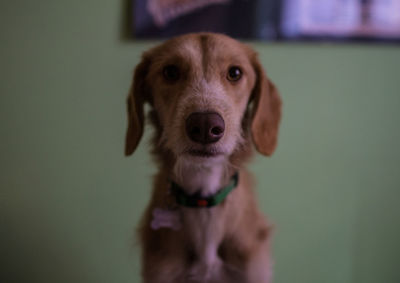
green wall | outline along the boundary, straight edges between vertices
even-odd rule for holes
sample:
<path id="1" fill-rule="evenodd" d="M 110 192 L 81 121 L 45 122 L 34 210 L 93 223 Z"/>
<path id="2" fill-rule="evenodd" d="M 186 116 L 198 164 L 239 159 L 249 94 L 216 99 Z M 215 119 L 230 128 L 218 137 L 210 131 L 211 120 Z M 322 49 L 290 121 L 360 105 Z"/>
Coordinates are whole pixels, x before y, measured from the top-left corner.
<path id="1" fill-rule="evenodd" d="M 147 136 L 133 157 L 123 157 L 123 143 L 126 124 L 125 99 L 134 67 L 138 62 L 140 54 L 153 44 L 128 40 L 124 37 L 127 1 L 67 1 L 53 0 L 27 1 L 0 1 L 0 265 L 0 282 L 139 282 L 138 250 L 133 239 L 133 231 L 149 197 L 150 183 L 154 168 L 148 154 Z M 274 237 L 275 283 L 399 283 L 400 240 L 400 48 L 396 46 L 308 44 L 252 44 L 258 50 L 270 76 L 280 88 L 284 103 L 284 113 L 278 150 L 272 158 L 256 157 L 251 166 L 258 180 L 259 201 L 276 226 Z"/>

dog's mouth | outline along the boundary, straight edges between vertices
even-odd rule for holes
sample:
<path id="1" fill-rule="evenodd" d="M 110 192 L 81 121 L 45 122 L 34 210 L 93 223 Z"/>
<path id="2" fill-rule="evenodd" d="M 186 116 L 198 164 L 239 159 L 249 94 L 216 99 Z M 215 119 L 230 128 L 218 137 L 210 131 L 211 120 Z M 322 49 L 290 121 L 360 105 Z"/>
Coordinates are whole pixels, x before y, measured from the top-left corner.
<path id="1" fill-rule="evenodd" d="M 211 149 L 191 149 L 186 151 L 186 154 L 196 157 L 209 158 L 211 158 L 223 155 L 223 152 L 219 151 L 218 150 L 214 148 L 209 148 Z"/>

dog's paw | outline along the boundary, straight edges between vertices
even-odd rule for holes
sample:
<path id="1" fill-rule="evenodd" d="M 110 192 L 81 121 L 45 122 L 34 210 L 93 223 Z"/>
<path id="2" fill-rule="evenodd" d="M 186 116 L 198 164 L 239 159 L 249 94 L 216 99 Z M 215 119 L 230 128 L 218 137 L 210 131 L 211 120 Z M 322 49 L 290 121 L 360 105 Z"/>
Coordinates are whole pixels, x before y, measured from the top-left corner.
<path id="1" fill-rule="evenodd" d="M 157 230 L 161 228 L 169 228 L 176 231 L 181 229 L 182 225 L 182 221 L 181 216 L 179 210 L 169 210 L 157 208 L 155 208 L 152 213 L 153 217 L 152 221 L 151 222 L 151 228 L 155 230 Z"/>

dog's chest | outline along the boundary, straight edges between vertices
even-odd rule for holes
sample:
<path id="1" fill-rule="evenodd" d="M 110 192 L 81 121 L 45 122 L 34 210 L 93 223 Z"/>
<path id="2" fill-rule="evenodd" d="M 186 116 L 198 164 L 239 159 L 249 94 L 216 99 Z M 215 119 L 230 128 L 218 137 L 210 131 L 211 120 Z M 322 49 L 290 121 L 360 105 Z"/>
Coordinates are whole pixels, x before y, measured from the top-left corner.
<path id="1" fill-rule="evenodd" d="M 219 246 L 223 237 L 224 225 L 223 208 L 220 206 L 205 208 L 182 208 L 183 221 L 183 225 L 189 245 L 193 251 L 197 262 L 194 266 L 201 266 L 208 270 L 211 266 L 215 266 L 219 259 L 217 254 Z M 188 194 L 198 193 L 203 197 L 207 197 L 216 193 L 222 186 L 225 180 L 226 173 L 223 166 L 214 166 L 207 168 L 189 167 L 184 168 L 182 172 L 180 181 Z"/>
<path id="2" fill-rule="evenodd" d="M 217 206 L 213 208 L 183 208 L 183 220 L 186 231 L 189 233 L 192 242 L 199 246 L 204 246 L 213 241 L 217 238 L 220 238 L 219 234 L 222 232 L 222 222 L 223 220 L 220 214 L 220 210 Z"/>
<path id="3" fill-rule="evenodd" d="M 198 209 L 185 208 L 183 212 L 184 226 L 186 230 L 187 239 L 189 242 L 189 246 L 194 256 L 194 261 L 189 269 L 188 273 L 188 277 L 198 280 L 202 282 L 219 275 L 222 263 L 218 255 L 218 249 L 223 237 L 223 220 L 219 218 L 220 210 L 219 206 L 213 208 L 202 208 Z"/>
<path id="4" fill-rule="evenodd" d="M 222 209 L 218 206 L 214 207 L 206 208 L 184 208 L 183 210 L 184 224 L 192 239 L 200 249 L 207 249 L 207 243 L 211 243 L 220 238 L 218 234 L 220 234 L 222 217 L 221 218 Z M 224 173 L 221 167 L 214 167 L 212 170 L 204 172 L 200 171 L 196 172 L 187 172 L 187 183 L 185 188 L 199 194 L 203 197 L 206 197 L 216 193 L 220 189 Z"/>

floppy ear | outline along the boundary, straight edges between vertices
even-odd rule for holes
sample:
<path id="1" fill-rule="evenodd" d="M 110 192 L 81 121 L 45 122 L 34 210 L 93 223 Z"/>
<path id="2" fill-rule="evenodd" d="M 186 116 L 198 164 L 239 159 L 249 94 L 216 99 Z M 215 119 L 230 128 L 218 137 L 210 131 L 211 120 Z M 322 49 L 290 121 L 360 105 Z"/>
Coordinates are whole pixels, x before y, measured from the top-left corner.
<path id="1" fill-rule="evenodd" d="M 257 150 L 263 155 L 270 156 L 274 151 L 276 147 L 280 120 L 281 118 L 281 100 L 278 91 L 275 86 L 267 77 L 258 59 L 254 55 L 253 65 L 256 75 L 256 83 L 252 94 L 254 101 L 251 126 L 251 130 L 253 141 Z"/>
<path id="2" fill-rule="evenodd" d="M 130 91 L 128 95 L 127 102 L 128 126 L 126 135 L 125 148 L 125 155 L 128 156 L 132 154 L 135 150 L 141 138 L 143 133 L 144 121 L 144 104 L 146 96 L 145 78 L 148 70 L 149 62 L 147 59 L 143 58 L 140 64 L 136 67 Z"/>

